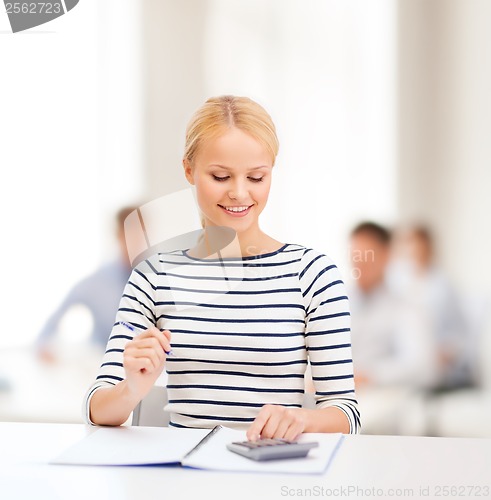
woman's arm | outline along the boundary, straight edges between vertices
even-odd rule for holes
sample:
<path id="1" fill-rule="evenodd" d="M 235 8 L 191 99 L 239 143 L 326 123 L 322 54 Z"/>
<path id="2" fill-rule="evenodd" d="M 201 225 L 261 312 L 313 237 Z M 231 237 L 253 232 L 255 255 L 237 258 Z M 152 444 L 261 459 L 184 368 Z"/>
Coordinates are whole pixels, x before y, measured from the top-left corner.
<path id="1" fill-rule="evenodd" d="M 305 341 L 312 372 L 312 379 L 315 390 L 316 409 L 311 411 L 322 412 L 311 415 L 308 428 L 325 429 L 330 433 L 332 428 L 337 432 L 355 433 L 359 432 L 360 422 L 355 391 L 351 345 L 351 326 L 349 304 L 346 289 L 336 265 L 326 256 L 311 250 L 304 253 L 303 270 L 299 276 L 306 314 L 305 319 Z"/>
<path id="2" fill-rule="evenodd" d="M 99 388 L 91 397 L 89 409 L 89 419 L 92 423 L 100 425 L 111 425 L 115 426 L 123 424 L 136 406 L 148 393 L 163 370 L 166 357 L 165 352 L 170 352 L 170 331 L 161 332 L 155 327 L 151 327 L 126 344 L 123 355 L 123 365 L 126 378 L 110 388 Z"/>
<path id="3" fill-rule="evenodd" d="M 302 408 L 297 410 L 303 413 L 306 425 L 303 432 L 327 433 L 332 432 L 350 433 L 350 424 L 346 414 L 342 410 L 332 405 L 331 407 L 315 409 L 308 409 Z"/>
<path id="4" fill-rule="evenodd" d="M 111 388 L 102 387 L 95 391 L 90 401 L 89 418 L 91 422 L 97 425 L 119 426 L 126 422 L 130 415 L 141 399 L 132 395 L 128 390 L 126 379 Z"/>

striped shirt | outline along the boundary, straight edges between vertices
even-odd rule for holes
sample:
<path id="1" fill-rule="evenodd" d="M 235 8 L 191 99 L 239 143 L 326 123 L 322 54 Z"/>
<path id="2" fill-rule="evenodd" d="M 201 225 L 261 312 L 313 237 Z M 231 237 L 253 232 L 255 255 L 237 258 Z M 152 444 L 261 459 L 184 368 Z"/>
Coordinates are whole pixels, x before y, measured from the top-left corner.
<path id="1" fill-rule="evenodd" d="M 191 256 L 185 251 L 157 254 L 143 262 L 134 269 L 125 288 L 99 373 L 86 398 L 86 417 L 88 421 L 90 398 L 97 389 L 114 385 L 124 379 L 123 352 L 125 344 L 133 338 L 133 333 L 118 323 L 124 321 L 141 331 L 153 326 L 171 331 L 171 345 L 175 356 L 166 358 L 168 403 L 165 409 L 170 413 L 170 425 L 176 427 L 212 427 L 219 424 L 244 430 L 251 424 L 263 405 L 272 404 L 295 408 L 302 406 L 304 390 L 304 374 L 309 361 L 311 366 L 317 408 L 336 407 L 343 411 L 349 420 L 351 433 L 359 432 L 360 423 L 355 394 L 351 351 L 349 306 L 346 291 L 337 268 L 328 257 L 314 250 L 295 244 L 286 244 L 275 252 L 242 258 L 200 259 Z"/>

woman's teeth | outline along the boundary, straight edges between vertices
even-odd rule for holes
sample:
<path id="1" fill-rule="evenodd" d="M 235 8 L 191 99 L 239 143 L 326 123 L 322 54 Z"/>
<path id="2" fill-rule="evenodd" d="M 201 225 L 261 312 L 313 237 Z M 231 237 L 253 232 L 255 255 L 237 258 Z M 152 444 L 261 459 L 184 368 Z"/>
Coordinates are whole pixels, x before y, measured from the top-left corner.
<path id="1" fill-rule="evenodd" d="M 244 206 L 240 207 L 222 207 L 229 211 L 234 212 L 242 212 L 248 209 L 250 207 L 248 206 Z"/>

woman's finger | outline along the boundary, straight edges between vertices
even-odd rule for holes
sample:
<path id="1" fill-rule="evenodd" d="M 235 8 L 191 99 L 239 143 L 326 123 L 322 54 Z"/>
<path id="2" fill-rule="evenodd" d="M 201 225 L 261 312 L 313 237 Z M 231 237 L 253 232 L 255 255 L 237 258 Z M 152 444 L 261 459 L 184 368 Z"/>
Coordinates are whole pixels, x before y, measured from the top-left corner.
<path id="1" fill-rule="evenodd" d="M 265 438 L 269 438 L 280 437 L 278 434 L 278 429 L 283 418 L 284 414 L 284 407 L 280 406 L 273 406 L 270 412 L 270 415 L 261 432 L 261 437 Z"/>
<path id="2" fill-rule="evenodd" d="M 134 340 L 141 340 L 151 338 L 155 338 L 159 343 L 161 347 L 165 352 L 170 352 L 171 348 L 170 344 L 171 334 L 169 330 L 165 330 L 161 331 L 155 327 L 151 327 L 140 334 L 136 336 Z"/>
<path id="3" fill-rule="evenodd" d="M 270 437 L 275 438 L 287 439 L 286 437 L 290 428 L 292 422 L 289 419 L 283 418 L 278 422 L 278 424 L 274 434 Z"/>
<path id="4" fill-rule="evenodd" d="M 262 431 L 266 423 L 269 418 L 271 411 L 271 405 L 264 405 L 247 431 L 246 435 L 248 440 L 255 441 L 259 439 Z"/>
<path id="5" fill-rule="evenodd" d="M 124 360 L 124 366 L 126 370 L 131 373 L 136 372 L 144 371 L 150 373 L 152 373 L 154 369 L 151 360 L 147 358 L 139 358 L 129 357 Z"/>
<path id="6" fill-rule="evenodd" d="M 131 344 L 127 344 L 126 349 L 130 348 L 131 349 L 151 349 L 155 352 L 161 362 L 165 359 L 165 353 L 159 341 L 154 337 L 148 337 L 143 339 L 137 339 L 131 342 Z"/>
<path id="7" fill-rule="evenodd" d="M 130 348 L 127 350 L 125 350 L 126 356 L 129 358 L 139 359 L 140 358 L 145 358 L 149 360 L 152 364 L 152 368 L 157 369 L 161 365 L 161 361 L 158 356 L 154 349 L 140 348 Z"/>
<path id="8" fill-rule="evenodd" d="M 290 425 L 284 436 L 285 439 L 292 441 L 296 440 L 299 436 L 305 429 L 305 421 L 301 411 L 298 411 L 301 409 L 289 409 L 289 419 Z"/>

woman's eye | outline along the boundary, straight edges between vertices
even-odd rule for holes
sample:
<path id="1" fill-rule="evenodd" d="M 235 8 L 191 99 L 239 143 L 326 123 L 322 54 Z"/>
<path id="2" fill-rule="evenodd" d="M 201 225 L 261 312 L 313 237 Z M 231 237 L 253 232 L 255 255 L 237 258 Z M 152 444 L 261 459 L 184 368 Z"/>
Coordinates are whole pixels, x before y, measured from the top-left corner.
<path id="1" fill-rule="evenodd" d="M 225 181 L 229 179 L 229 176 L 219 177 L 221 176 L 214 175 L 212 174 L 213 179 L 217 181 L 221 182 Z M 249 177 L 249 180 L 256 183 L 259 182 L 263 181 L 263 177 L 257 178 L 253 177 Z"/>

